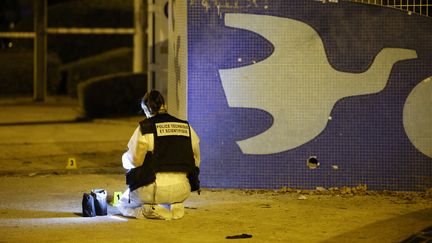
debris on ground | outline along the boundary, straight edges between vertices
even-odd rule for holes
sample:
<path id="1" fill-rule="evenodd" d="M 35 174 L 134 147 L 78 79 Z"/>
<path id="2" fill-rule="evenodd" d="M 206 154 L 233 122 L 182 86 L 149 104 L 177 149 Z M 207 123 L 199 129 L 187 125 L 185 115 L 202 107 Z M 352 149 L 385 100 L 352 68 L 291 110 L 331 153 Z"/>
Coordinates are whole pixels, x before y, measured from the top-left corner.
<path id="1" fill-rule="evenodd" d="M 305 200 L 308 198 L 304 195 L 300 195 L 298 198 L 298 200 Z"/>
<path id="2" fill-rule="evenodd" d="M 248 234 L 242 234 L 240 235 L 226 236 L 226 239 L 239 239 L 248 238 L 252 238 L 252 235 Z"/>
<path id="3" fill-rule="evenodd" d="M 384 191 L 374 191 L 368 190 L 367 185 L 363 184 L 359 184 L 359 185 L 352 187 L 347 186 L 326 188 L 321 186 L 316 187 L 315 190 L 295 189 L 296 188 L 283 187 L 276 191 L 279 194 L 286 194 L 295 193 L 301 195 L 326 195 L 347 197 L 356 196 L 387 196 L 394 197 L 407 202 L 411 201 L 426 200 L 432 200 L 432 187 L 423 192 L 407 192 L 383 190 Z"/>

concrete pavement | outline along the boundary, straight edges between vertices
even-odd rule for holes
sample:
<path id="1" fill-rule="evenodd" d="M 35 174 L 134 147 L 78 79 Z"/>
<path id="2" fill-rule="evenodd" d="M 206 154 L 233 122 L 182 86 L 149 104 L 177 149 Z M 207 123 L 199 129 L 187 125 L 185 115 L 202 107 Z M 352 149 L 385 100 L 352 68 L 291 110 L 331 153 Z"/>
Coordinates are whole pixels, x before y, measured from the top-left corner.
<path id="1" fill-rule="evenodd" d="M 65 97 L 49 97 L 46 102 L 33 102 L 31 98 L 7 99 L 0 99 L 0 175 L 23 174 L 33 175 L 44 173 L 74 173 L 107 172 L 122 173 L 121 156 L 126 148 L 129 138 L 141 117 L 134 117 L 110 119 L 82 120 L 77 100 Z"/>
<path id="2" fill-rule="evenodd" d="M 106 189 L 112 198 L 113 192 L 125 190 L 124 171 L 121 165 L 121 156 L 133 131 L 142 117 L 135 117 L 81 121 L 77 100 L 61 97 L 50 97 L 45 103 L 34 103 L 31 98 L 17 99 L 0 99 L 0 230 L 0 242 L 103 242 L 115 241 L 122 242 L 220 242 L 231 236 L 251 235 L 253 242 L 399 242 L 415 234 L 412 242 L 421 237 L 430 234 L 429 227 L 432 223 L 430 197 L 417 193 L 381 196 L 377 194 L 358 196 L 301 194 L 297 191 L 249 190 L 214 190 L 204 189 L 199 197 L 195 192 L 186 202 L 186 214 L 183 219 L 169 222 L 150 220 L 137 220 L 121 217 L 113 207 L 108 208 L 109 215 L 91 218 L 81 217 L 81 202 L 83 193 L 98 188 Z M 75 162 L 76 168 L 67 168 L 71 159 Z"/>

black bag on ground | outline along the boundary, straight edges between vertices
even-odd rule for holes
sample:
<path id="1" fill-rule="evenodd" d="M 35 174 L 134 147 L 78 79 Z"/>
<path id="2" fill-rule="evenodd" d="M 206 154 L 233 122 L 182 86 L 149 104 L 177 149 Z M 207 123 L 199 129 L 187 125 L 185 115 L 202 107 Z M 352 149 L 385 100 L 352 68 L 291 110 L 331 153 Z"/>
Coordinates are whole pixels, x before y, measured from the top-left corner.
<path id="1" fill-rule="evenodd" d="M 82 211 L 83 217 L 94 217 L 96 216 L 96 212 L 95 207 L 94 200 L 93 196 L 86 193 L 83 194 L 82 205 Z"/>
<path id="2" fill-rule="evenodd" d="M 94 199 L 94 203 L 96 214 L 97 215 L 99 216 L 103 216 L 107 215 L 107 191 L 103 189 L 95 189 L 91 191 L 91 197 L 92 195 Z"/>

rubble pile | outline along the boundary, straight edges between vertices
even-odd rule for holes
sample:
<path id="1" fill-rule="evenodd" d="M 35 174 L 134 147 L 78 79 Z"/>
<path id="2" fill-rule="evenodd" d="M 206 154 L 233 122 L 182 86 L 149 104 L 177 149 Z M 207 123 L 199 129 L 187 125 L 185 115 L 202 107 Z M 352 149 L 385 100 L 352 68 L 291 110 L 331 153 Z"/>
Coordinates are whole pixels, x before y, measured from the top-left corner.
<path id="1" fill-rule="evenodd" d="M 432 187 L 423 192 L 411 192 L 391 191 L 387 190 L 379 191 L 374 191 L 368 190 L 367 185 L 363 184 L 358 185 L 353 187 L 344 186 L 340 187 L 332 187 L 328 188 L 322 187 L 316 187 L 315 190 L 308 190 L 285 187 L 281 188 L 276 192 L 280 194 L 291 193 L 295 193 L 303 196 L 299 197 L 299 199 L 306 199 L 305 195 L 326 195 L 347 197 L 354 196 L 385 196 L 396 197 L 400 199 L 411 201 L 424 199 L 427 200 L 432 200 Z"/>

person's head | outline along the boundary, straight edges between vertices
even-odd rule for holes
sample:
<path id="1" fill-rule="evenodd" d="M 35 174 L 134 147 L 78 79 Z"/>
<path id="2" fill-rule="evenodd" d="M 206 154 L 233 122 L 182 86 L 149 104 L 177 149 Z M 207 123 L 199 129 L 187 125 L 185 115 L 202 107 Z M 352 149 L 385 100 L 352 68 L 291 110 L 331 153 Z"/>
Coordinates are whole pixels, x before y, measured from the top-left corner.
<path id="1" fill-rule="evenodd" d="M 163 97 L 159 92 L 155 90 L 151 90 L 151 91 L 146 93 L 142 99 L 141 104 L 141 106 L 147 118 L 149 118 L 153 116 L 162 110 L 165 110 L 165 102 Z"/>

